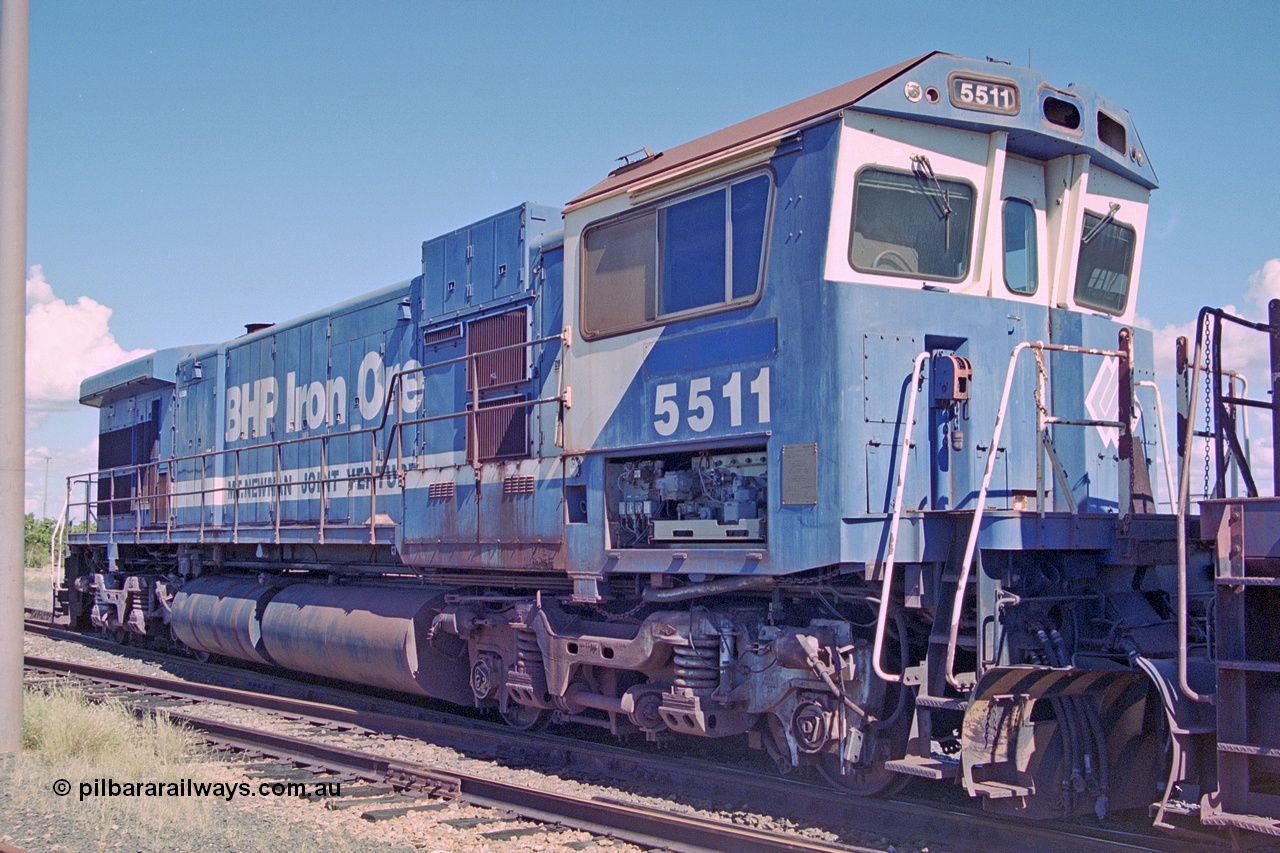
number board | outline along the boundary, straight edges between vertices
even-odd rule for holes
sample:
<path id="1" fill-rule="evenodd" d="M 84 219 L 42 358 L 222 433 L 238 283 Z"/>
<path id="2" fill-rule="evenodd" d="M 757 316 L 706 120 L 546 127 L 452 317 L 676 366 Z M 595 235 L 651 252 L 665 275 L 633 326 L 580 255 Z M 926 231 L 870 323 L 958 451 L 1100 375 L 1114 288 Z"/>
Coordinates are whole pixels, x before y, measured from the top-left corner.
<path id="1" fill-rule="evenodd" d="M 1012 82 L 953 75 L 949 81 L 949 94 L 952 105 L 961 109 L 990 112 L 1005 115 L 1016 115 L 1019 111 L 1019 94 L 1017 86 Z"/>

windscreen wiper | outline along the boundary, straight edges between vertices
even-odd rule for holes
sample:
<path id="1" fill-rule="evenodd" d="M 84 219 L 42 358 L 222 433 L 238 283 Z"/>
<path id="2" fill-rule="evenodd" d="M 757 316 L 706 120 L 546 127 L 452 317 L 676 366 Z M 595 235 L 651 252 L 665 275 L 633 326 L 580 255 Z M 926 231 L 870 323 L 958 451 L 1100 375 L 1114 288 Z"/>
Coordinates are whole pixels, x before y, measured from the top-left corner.
<path id="1" fill-rule="evenodd" d="M 944 250 L 950 252 L 950 218 L 953 212 L 950 202 L 949 191 L 942 186 L 938 180 L 929 160 L 925 155 L 911 155 L 912 174 L 926 190 L 932 189 L 936 195 L 936 202 L 940 218 L 944 220 Z"/>
<path id="2" fill-rule="evenodd" d="M 1108 213 L 1086 234 L 1082 237 L 1081 244 L 1086 245 L 1108 224 L 1113 221 L 1120 208 L 1120 204 L 1112 202 Z"/>

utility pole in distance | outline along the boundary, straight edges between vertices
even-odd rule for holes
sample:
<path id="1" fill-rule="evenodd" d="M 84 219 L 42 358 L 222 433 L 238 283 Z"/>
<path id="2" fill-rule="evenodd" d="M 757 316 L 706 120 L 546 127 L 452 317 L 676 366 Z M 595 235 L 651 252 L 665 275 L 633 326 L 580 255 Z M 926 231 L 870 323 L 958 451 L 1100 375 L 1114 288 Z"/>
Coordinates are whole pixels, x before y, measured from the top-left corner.
<path id="1" fill-rule="evenodd" d="M 25 322 L 27 119 L 29 0 L 0 0 L 0 753 L 17 753 L 22 748 L 23 691 L 23 589 L 25 445 Z"/>

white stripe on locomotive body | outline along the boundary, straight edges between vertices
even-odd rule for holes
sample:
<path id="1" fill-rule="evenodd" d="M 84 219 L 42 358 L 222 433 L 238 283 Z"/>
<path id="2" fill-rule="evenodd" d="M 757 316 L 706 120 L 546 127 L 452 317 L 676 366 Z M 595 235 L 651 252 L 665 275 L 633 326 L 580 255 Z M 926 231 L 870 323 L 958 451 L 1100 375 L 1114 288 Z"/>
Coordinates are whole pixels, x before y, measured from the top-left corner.
<path id="1" fill-rule="evenodd" d="M 184 510 L 255 504 L 273 504 L 277 499 L 276 482 L 283 484 L 279 496 L 280 503 L 296 503 L 318 500 L 321 495 L 321 470 L 318 465 L 240 476 L 211 476 L 204 479 L 175 479 L 167 496 L 174 508 Z M 471 487 L 477 481 L 464 459 L 441 462 L 441 454 L 407 459 L 403 469 L 392 463 L 377 481 L 377 498 L 445 483 Z M 366 459 L 327 465 L 328 482 L 324 490 L 325 500 L 368 500 L 370 467 Z M 482 484 L 500 483 L 512 477 L 533 477 L 540 481 L 560 476 L 561 460 L 558 456 L 513 460 L 485 464 L 480 468 Z M 232 494 L 238 483 L 240 490 L 239 497 Z"/>

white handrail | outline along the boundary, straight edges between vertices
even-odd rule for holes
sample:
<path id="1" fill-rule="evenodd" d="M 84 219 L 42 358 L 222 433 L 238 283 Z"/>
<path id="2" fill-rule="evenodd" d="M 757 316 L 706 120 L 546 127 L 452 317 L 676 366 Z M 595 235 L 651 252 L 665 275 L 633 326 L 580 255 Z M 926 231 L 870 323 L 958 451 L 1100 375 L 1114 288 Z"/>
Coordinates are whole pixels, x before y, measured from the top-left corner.
<path id="1" fill-rule="evenodd" d="M 1166 490 L 1171 511 L 1176 512 L 1176 496 L 1174 490 L 1174 484 L 1160 391 L 1156 382 L 1149 380 L 1136 380 L 1134 383 L 1135 387 L 1150 387 L 1154 392 L 1157 424 L 1162 454 L 1166 485 Z"/>
<path id="2" fill-rule="evenodd" d="M 896 555 L 896 551 L 906 477 L 912 429 L 914 425 L 919 383 L 924 363 L 931 355 L 926 351 L 917 355 L 914 361 L 911 382 L 907 391 L 909 396 L 907 415 L 903 428 L 903 435 L 899 450 L 899 460 L 887 549 L 882 572 L 882 586 L 874 640 L 872 658 L 874 671 L 881 679 L 891 682 L 901 681 L 902 673 L 890 673 L 884 670 L 881 662 Z M 905 642 L 905 638 L 900 638 L 900 642 Z"/>
<path id="3" fill-rule="evenodd" d="M 958 641 L 958 631 L 963 609 L 963 602 L 975 552 L 981 523 L 994 470 L 998 446 L 1007 412 L 1018 356 L 1026 350 L 1069 352 L 1107 357 L 1122 357 L 1119 351 L 1040 342 L 1020 342 L 1014 348 L 1011 354 L 994 427 L 983 478 L 976 503 L 952 606 L 944 671 L 947 682 L 962 693 L 973 687 L 959 681 L 954 674 L 954 664 Z M 1077 423 L 1113 425 L 1106 421 L 1083 421 Z"/>
<path id="4" fill-rule="evenodd" d="M 52 589 L 56 591 L 59 587 L 59 580 L 63 574 L 63 553 L 65 545 L 65 538 L 69 501 L 64 499 L 63 505 L 51 534 L 50 549 L 50 564 Z"/>
<path id="5" fill-rule="evenodd" d="M 1193 701 L 1208 704 L 1215 704 L 1216 698 L 1214 694 L 1202 694 L 1190 687 L 1188 673 L 1188 652 L 1187 633 L 1188 629 L 1187 546 L 1186 520 L 1189 501 L 1190 464 L 1182 464 L 1177 504 L 1175 508 L 1177 562 L 1178 686 L 1184 695 Z M 1197 329 L 1197 340 L 1192 363 L 1192 373 L 1189 391 L 1188 414 L 1182 443 L 1184 458 L 1189 459 L 1195 432 L 1194 418 L 1189 414 L 1195 412 L 1197 387 L 1200 370 L 1199 364 L 1203 354 L 1203 337 L 1199 329 L 1207 319 L 1203 311 Z"/>

